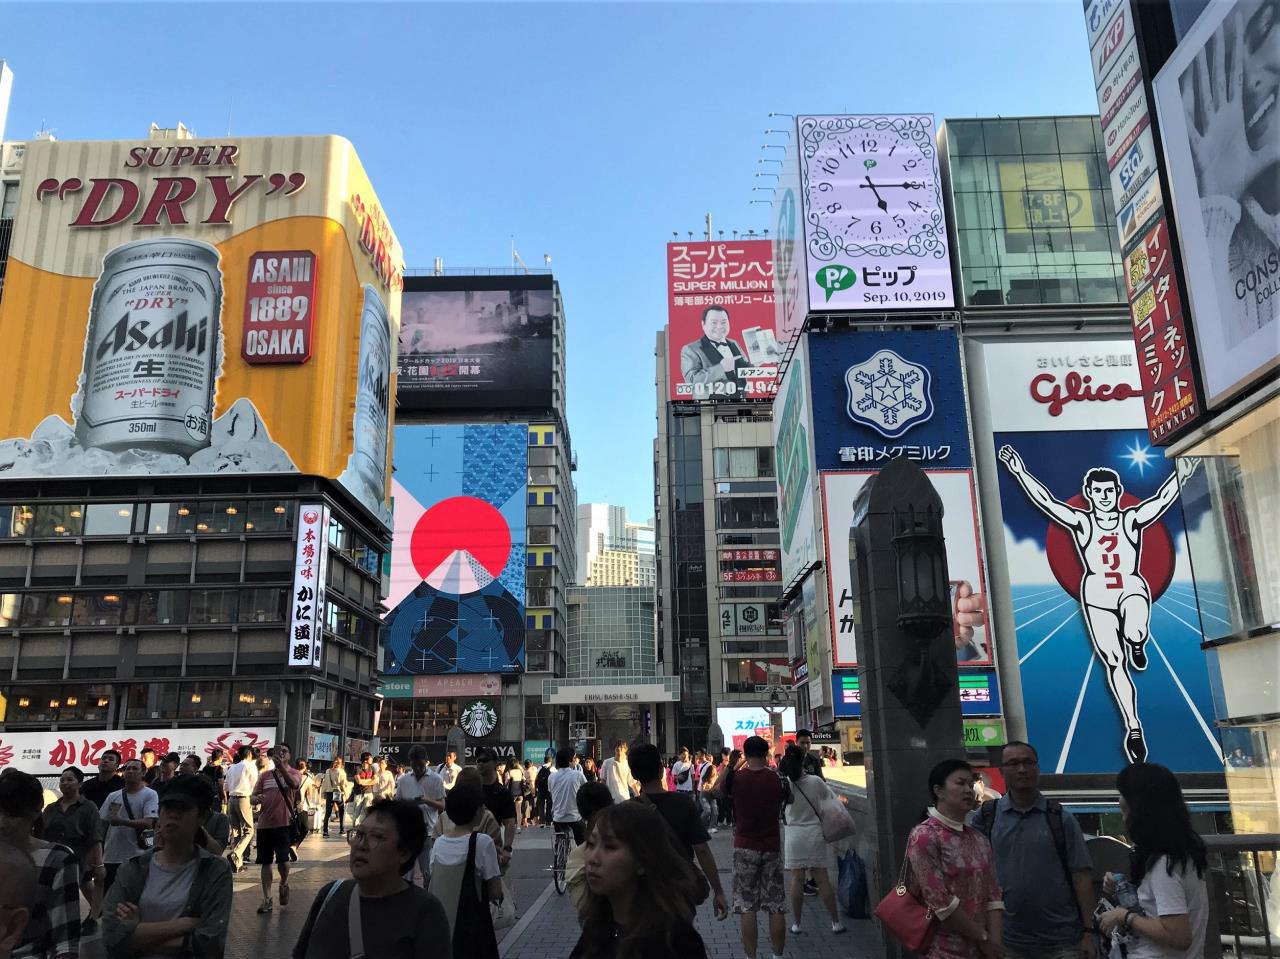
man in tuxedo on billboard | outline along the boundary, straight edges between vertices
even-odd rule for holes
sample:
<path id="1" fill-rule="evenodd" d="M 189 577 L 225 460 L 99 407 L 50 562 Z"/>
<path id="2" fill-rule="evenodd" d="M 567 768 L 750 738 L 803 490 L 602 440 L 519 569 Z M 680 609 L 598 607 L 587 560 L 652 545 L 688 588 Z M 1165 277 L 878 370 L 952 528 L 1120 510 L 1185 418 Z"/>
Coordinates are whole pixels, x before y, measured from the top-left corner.
<path id="1" fill-rule="evenodd" d="M 727 309 L 720 306 L 709 306 L 702 312 L 702 337 L 685 345 L 681 350 L 680 360 L 683 381 L 694 386 L 694 398 L 705 398 L 716 392 L 713 388 L 716 383 L 733 384 L 724 388 L 723 396 L 738 396 L 742 389 L 741 369 L 750 365 L 741 346 L 729 337 L 730 317 Z"/>

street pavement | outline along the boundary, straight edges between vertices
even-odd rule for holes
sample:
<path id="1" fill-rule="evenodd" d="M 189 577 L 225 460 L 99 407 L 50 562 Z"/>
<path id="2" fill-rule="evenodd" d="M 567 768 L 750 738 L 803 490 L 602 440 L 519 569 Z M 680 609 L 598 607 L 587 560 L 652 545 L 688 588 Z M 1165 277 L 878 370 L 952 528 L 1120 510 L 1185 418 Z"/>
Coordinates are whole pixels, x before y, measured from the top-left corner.
<path id="1" fill-rule="evenodd" d="M 286 959 L 291 953 L 313 900 L 324 883 L 349 876 L 346 865 L 347 847 L 342 838 L 323 839 L 318 833 L 305 841 L 291 871 L 291 902 L 282 908 L 275 887 L 275 910 L 266 916 L 255 913 L 261 901 L 258 866 L 251 866 L 235 876 L 233 908 L 225 959 Z M 516 898 L 520 921 L 510 929 L 498 932 L 502 959 L 566 959 L 577 940 L 579 929 L 568 896 L 557 895 L 550 879 L 552 830 L 533 828 L 517 835 L 512 865 L 507 878 Z M 850 932 L 838 936 L 831 933 L 825 912 L 816 897 L 804 899 L 803 935 L 793 936 L 788 932 L 785 956 L 791 959 L 847 959 L 877 955 L 878 939 L 871 921 L 845 920 Z M 716 923 L 709 900 L 699 910 L 696 925 L 705 942 L 710 959 L 739 959 L 743 956 L 736 916 Z M 727 896 L 731 899 L 732 839 L 726 830 L 712 837 L 712 846 Z M 107 959 L 99 936 L 81 943 L 83 959 Z M 761 916 L 761 957 L 767 957 L 767 921 Z"/>

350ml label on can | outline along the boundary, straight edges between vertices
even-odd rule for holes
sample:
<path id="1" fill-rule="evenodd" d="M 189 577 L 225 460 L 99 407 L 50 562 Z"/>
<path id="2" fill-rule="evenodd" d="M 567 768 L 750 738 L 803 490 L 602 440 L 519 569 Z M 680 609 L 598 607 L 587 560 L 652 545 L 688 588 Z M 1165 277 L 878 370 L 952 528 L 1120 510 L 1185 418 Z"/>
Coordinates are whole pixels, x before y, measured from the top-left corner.
<path id="1" fill-rule="evenodd" d="M 312 350 L 312 336 L 316 286 L 316 255 L 309 251 L 260 251 L 252 256 L 248 265 L 245 298 L 244 332 L 241 347 L 242 358 L 249 364 L 301 364 L 309 360 Z"/>
<path id="2" fill-rule="evenodd" d="M 136 448 L 187 456 L 210 445 L 215 381 L 218 369 L 222 287 L 218 250 L 206 244 L 186 240 L 166 239 L 125 244 L 107 254 L 94 292 L 84 361 L 82 401 L 77 419 L 77 433 L 82 446 L 116 450 Z"/>

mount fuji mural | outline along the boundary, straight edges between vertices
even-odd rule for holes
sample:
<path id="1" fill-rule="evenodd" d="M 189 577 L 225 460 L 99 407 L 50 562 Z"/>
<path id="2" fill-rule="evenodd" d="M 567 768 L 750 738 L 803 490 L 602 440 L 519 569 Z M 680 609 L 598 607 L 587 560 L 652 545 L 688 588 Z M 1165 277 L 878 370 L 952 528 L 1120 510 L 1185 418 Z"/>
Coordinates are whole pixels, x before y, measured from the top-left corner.
<path id="1" fill-rule="evenodd" d="M 528 430 L 524 424 L 495 425 L 397 426 L 395 430 L 395 471 L 393 480 L 394 534 L 386 642 L 388 674 L 486 673 L 519 671 L 524 668 L 525 512 Z"/>

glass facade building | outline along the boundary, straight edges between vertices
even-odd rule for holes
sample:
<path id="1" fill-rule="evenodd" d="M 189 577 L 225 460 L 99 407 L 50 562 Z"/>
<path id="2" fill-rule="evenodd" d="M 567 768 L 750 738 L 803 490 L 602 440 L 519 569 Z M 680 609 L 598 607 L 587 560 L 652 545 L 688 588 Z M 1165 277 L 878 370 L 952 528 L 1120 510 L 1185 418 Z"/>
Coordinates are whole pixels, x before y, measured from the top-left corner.
<path id="1" fill-rule="evenodd" d="M 656 674 L 655 593 L 653 587 L 573 587 L 568 590 L 568 623 L 569 679 L 590 679 L 612 684 L 651 679 Z"/>
<path id="2" fill-rule="evenodd" d="M 946 120 L 940 131 L 940 149 L 963 304 L 968 308 L 1118 303 L 1124 300 L 1121 260 L 1100 123 L 1096 116 Z"/>

